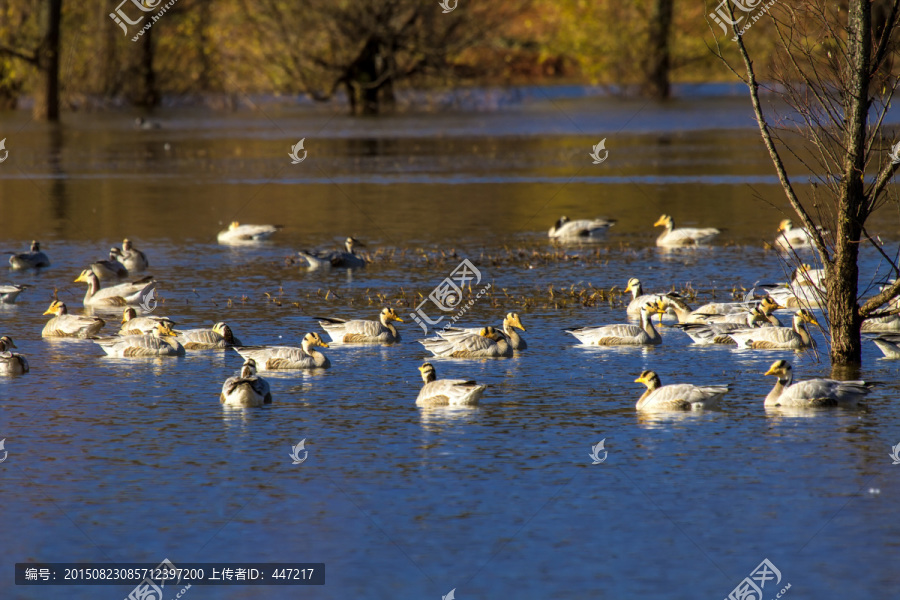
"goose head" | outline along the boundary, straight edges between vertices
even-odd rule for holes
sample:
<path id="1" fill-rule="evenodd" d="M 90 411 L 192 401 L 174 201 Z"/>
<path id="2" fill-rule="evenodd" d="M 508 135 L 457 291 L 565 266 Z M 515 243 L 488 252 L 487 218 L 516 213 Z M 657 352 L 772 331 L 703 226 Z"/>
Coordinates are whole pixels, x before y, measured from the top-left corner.
<path id="1" fill-rule="evenodd" d="M 666 229 L 671 230 L 674 226 L 673 220 L 671 216 L 664 214 L 654 223 L 654 227 L 661 226 L 665 227 Z"/>
<path id="2" fill-rule="evenodd" d="M 779 233 L 788 231 L 793 229 L 793 222 L 789 219 L 783 219 L 779 224 L 777 231 Z"/>
<path id="3" fill-rule="evenodd" d="M 0 352 L 5 352 L 11 348 L 17 348 L 13 341 L 11 337 L 7 336 L 2 336 L 0 339 Z"/>
<path id="4" fill-rule="evenodd" d="M 43 314 L 44 315 L 50 315 L 52 314 L 58 316 L 65 314 L 67 314 L 67 309 L 66 305 L 62 302 L 58 300 L 54 300 Z"/>
<path id="5" fill-rule="evenodd" d="M 345 241 L 345 247 L 348 253 L 353 253 L 353 247 L 366 247 L 366 245 L 358 240 L 352 237 L 348 237 Z"/>
<path id="6" fill-rule="evenodd" d="M 310 349 L 317 346 L 319 347 L 328 348 L 329 346 L 321 337 L 318 333 L 312 332 L 314 333 L 307 333 L 304 337 L 301 344 L 303 350 L 309 354 Z"/>
<path id="7" fill-rule="evenodd" d="M 436 380 L 436 372 L 434 366 L 430 363 L 425 362 L 418 369 L 422 377 L 424 383 L 429 383 Z"/>
<path id="8" fill-rule="evenodd" d="M 30 248 L 32 253 L 33 252 L 39 252 L 40 250 L 40 244 L 37 240 L 32 240 Z"/>
<path id="9" fill-rule="evenodd" d="M 232 342 L 234 338 L 233 333 L 229 326 L 224 322 L 218 322 L 212 327 L 212 331 L 218 334 L 224 338 L 228 343 Z"/>
<path id="10" fill-rule="evenodd" d="M 658 375 L 653 370 L 644 370 L 634 382 L 637 383 L 643 383 L 651 391 L 661 386 Z"/>
<path id="11" fill-rule="evenodd" d="M 402 323 L 404 322 L 397 314 L 393 308 L 387 307 L 381 311 L 380 316 L 380 320 L 383 325 L 387 326 L 390 322 L 394 321 Z"/>
<path id="12" fill-rule="evenodd" d="M 90 284 L 88 285 L 97 286 L 99 280 L 92 270 L 88 269 L 83 271 L 73 282 L 84 282 Z"/>
<path id="13" fill-rule="evenodd" d="M 636 297 L 642 294 L 642 284 L 638 278 L 632 278 L 627 281 L 627 286 L 624 291 L 626 292 L 632 292 L 633 296 Z"/>
<path id="14" fill-rule="evenodd" d="M 789 385 L 792 379 L 792 368 L 789 362 L 782 360 L 778 360 L 773 362 L 769 369 L 765 372 L 765 376 L 776 376 L 783 385 Z"/>
<path id="15" fill-rule="evenodd" d="M 255 376 L 257 372 L 257 365 L 256 361 L 252 358 L 247 358 L 242 366 L 242 377 L 246 378 L 248 377 Z M 249 372 L 249 375 L 244 375 L 245 370 Z"/>
<path id="16" fill-rule="evenodd" d="M 121 323 L 124 324 L 131 320 L 137 318 L 137 312 L 133 307 L 129 307 L 124 310 Z"/>
<path id="17" fill-rule="evenodd" d="M 523 331 L 526 331 L 526 329 L 522 324 L 519 315 L 516 313 L 511 312 L 506 315 L 504 324 L 513 327 L 517 328 Z"/>

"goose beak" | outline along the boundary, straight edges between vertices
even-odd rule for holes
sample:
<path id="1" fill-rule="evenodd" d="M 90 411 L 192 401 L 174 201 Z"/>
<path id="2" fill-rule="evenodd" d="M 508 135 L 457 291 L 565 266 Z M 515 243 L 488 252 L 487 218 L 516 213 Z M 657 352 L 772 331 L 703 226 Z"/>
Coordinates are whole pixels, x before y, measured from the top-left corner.
<path id="1" fill-rule="evenodd" d="M 45 315 L 55 314 L 56 309 L 56 305 L 52 305 L 42 314 Z"/>
<path id="2" fill-rule="evenodd" d="M 776 368 L 775 367 L 771 367 L 763 374 L 767 376 L 772 375 L 777 375 L 779 374 Z"/>
<path id="3" fill-rule="evenodd" d="M 84 271 L 73 281 L 76 282 L 83 282 L 87 281 L 86 275 L 86 271 Z"/>
<path id="4" fill-rule="evenodd" d="M 639 377 L 633 381 L 635 382 L 633 383 L 644 383 L 645 381 L 643 377 Z"/>
<path id="5" fill-rule="evenodd" d="M 660 217 L 653 225 L 654 227 L 659 226 L 664 226 L 666 225 L 666 221 L 664 217 Z"/>

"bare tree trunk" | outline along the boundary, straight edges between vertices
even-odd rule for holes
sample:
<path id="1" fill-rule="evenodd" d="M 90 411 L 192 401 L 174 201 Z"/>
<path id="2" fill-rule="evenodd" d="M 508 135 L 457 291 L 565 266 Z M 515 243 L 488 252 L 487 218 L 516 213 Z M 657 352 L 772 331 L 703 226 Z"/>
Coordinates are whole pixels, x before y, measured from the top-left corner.
<path id="1" fill-rule="evenodd" d="M 670 53 L 670 42 L 674 0 L 654 0 L 648 28 L 648 45 L 646 57 L 644 63 L 644 80 L 641 91 L 646 95 L 658 99 L 667 99 L 670 95 L 670 70 L 671 66 Z"/>
<path id="2" fill-rule="evenodd" d="M 54 122 L 59 120 L 59 63 L 60 29 L 62 0 L 43 0 L 40 9 L 40 21 L 41 41 L 35 53 L 35 64 L 37 68 L 37 83 L 33 111 L 33 118 L 37 120 Z"/>
<path id="3" fill-rule="evenodd" d="M 146 30 L 141 40 L 137 65 L 135 87 L 132 102 L 138 106 L 152 108 L 159 104 L 159 94 L 156 86 L 154 64 L 153 28 Z"/>

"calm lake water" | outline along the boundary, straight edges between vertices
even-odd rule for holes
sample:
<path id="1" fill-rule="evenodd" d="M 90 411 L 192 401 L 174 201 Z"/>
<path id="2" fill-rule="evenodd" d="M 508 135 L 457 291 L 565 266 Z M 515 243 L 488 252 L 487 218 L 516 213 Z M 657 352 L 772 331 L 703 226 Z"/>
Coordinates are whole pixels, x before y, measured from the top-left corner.
<path id="1" fill-rule="evenodd" d="M 694 289 L 697 304 L 784 278 L 787 266 L 764 246 L 787 211 L 743 98 L 692 96 L 667 104 L 576 97 L 548 89 L 498 110 L 351 119 L 335 107 L 217 114 L 192 110 L 160 111 L 158 130 L 135 131 L 132 114 L 68 114 L 61 129 L 29 123 L 24 114 L 0 114 L 9 159 L 0 166 L 1 250 L 24 250 L 32 238 L 42 241 L 53 266 L 40 274 L 1 272 L 0 283 L 30 283 L 15 306 L 0 306 L 0 334 L 11 335 L 33 368 L 27 376 L 0 379 L 0 436 L 9 455 L 0 466 L 1 597 L 13 599 L 123 599 L 133 586 L 23 587 L 12 584 L 16 562 L 325 562 L 325 587 L 192 587 L 187 598 L 439 598 L 455 588 L 455 598 L 725 598 L 765 558 L 780 569 L 781 583 L 765 585 L 766 600 L 790 583 L 786 598 L 894 598 L 898 584 L 900 468 L 887 456 L 900 439 L 897 366 L 866 342 L 862 377 L 879 383 L 864 411 L 766 412 L 762 402 L 775 380 L 761 375 L 775 359 L 787 358 L 800 378 L 829 375 L 829 366 L 813 354 L 694 347 L 680 330 L 664 327 L 660 348 L 607 350 L 579 348 L 565 327 L 625 322 L 623 296 L 589 307 L 565 294 L 570 287 L 624 288 L 629 277 L 640 277 L 648 290 Z M 53 290 L 78 314 L 84 290 L 74 277 L 127 236 L 148 254 L 163 300 L 157 311 L 188 329 L 226 320 L 245 343 L 298 345 L 303 333 L 320 330 L 313 317 L 373 318 L 386 302 L 406 314 L 467 256 L 495 290 L 474 304 L 462 321 L 467 325 L 499 324 L 507 310 L 520 312 L 530 348 L 507 360 L 434 360 L 440 378 L 472 378 L 490 386 L 477 409 L 417 409 L 422 332 L 413 322 L 400 325 L 403 342 L 391 347 L 333 347 L 325 350 L 334 366 L 325 372 L 268 374 L 275 402 L 261 410 L 224 410 L 217 401 L 222 382 L 242 364 L 235 352 L 192 352 L 180 359 L 111 360 L 91 341 L 46 341 L 39 337 Z M 665 383 L 732 384 L 721 411 L 646 417 L 633 408 L 644 387 L 632 382 L 643 369 L 655 369 Z M 294 261 L 298 249 L 337 246 L 348 234 L 363 240 L 375 262 L 363 271 L 309 272 Z M 710 249 L 668 252 L 656 249 L 653 222 L 665 211 L 683 225 L 718 226 L 725 231 Z M 580 247 L 552 246 L 546 230 L 562 214 L 572 217 L 607 216 L 619 220 L 604 242 Z M 285 225 L 269 243 L 239 247 L 218 245 L 215 234 L 232 220 Z M 873 218 L 870 231 L 900 242 L 898 215 L 887 210 Z M 587 154 L 604 137 L 610 158 L 595 166 Z M 305 438 L 309 460 L 293 466 L 290 448 Z M 592 466 L 589 450 L 604 438 L 608 461 Z M 302 137 L 308 156 L 294 166 L 287 152 Z M 865 249 L 866 273 L 878 260 Z"/>

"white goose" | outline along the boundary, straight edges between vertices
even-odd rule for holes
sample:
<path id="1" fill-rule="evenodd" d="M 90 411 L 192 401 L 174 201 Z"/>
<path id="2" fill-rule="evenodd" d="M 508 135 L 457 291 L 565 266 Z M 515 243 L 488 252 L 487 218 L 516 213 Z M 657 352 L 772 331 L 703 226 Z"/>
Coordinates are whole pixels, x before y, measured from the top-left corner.
<path id="1" fill-rule="evenodd" d="M 769 407 L 781 406 L 786 407 L 855 407 L 861 402 L 869 391 L 869 385 L 862 381 L 837 381 L 829 379 L 813 379 L 801 382 L 793 383 L 792 367 L 787 361 L 779 360 L 774 362 L 765 374 L 776 376 L 777 380 L 775 385 L 765 399 L 764 406 Z"/>
<path id="2" fill-rule="evenodd" d="M 455 380 L 447 379 L 437 380 L 435 370 L 432 364 L 426 362 L 419 368 L 424 384 L 417 397 L 416 404 L 423 407 L 446 406 L 464 406 L 477 404 L 487 386 L 470 380 Z"/>
<path id="3" fill-rule="evenodd" d="M 316 333 L 307 333 L 301 343 L 301 348 L 282 346 L 252 346 L 234 347 L 235 351 L 244 358 L 254 360 L 261 370 L 286 370 L 324 368 L 330 368 L 330 361 L 324 354 L 316 350 L 316 347 L 329 348 L 328 344 Z"/>
<path id="4" fill-rule="evenodd" d="M 129 273 L 133 274 L 141 272 L 145 270 L 149 267 L 149 262 L 144 253 L 136 248 L 128 238 L 123 240 L 121 255 L 118 260 L 125 266 Z"/>
<path id="5" fill-rule="evenodd" d="M 114 246 L 110 251 L 108 260 L 100 260 L 91 264 L 90 268 L 97 277 L 101 280 L 113 280 L 123 278 L 128 276 L 128 269 L 118 260 L 122 257 L 120 249 Z"/>
<path id="6" fill-rule="evenodd" d="M 673 384 L 662 386 L 659 377 L 654 371 L 647 370 L 642 372 L 635 382 L 645 384 L 647 389 L 637 402 L 636 409 L 640 411 L 650 411 L 701 410 L 718 406 L 722 398 L 729 390 L 729 386 L 697 386 L 690 384 Z"/>
<path id="7" fill-rule="evenodd" d="M 391 322 L 405 322 L 396 313 L 393 308 L 387 307 L 380 312 L 379 321 L 359 320 L 347 320 L 336 318 L 320 317 L 316 318 L 335 344 L 352 343 L 394 343 L 400 341 L 400 334 Z"/>
<path id="8" fill-rule="evenodd" d="M 85 306 L 105 308 L 114 307 L 120 307 L 141 303 L 142 294 L 155 283 L 151 276 L 134 282 L 124 283 L 107 288 L 102 288 L 99 280 L 92 270 L 88 269 L 83 271 L 75 281 L 87 283 L 88 287 L 83 302 Z"/>
<path id="9" fill-rule="evenodd" d="M 576 337 L 582 344 L 589 345 L 612 346 L 632 346 L 657 345 L 662 343 L 661 337 L 652 324 L 652 315 L 660 312 L 657 304 L 649 302 L 641 308 L 641 326 L 630 324 L 619 324 L 602 326 L 567 329 L 566 331 Z"/>
<path id="10" fill-rule="evenodd" d="M 900 334 L 896 333 L 882 333 L 876 337 L 870 338 L 883 353 L 885 357 L 893 359 L 900 358 Z"/>
<path id="11" fill-rule="evenodd" d="M 42 337 L 71 337 L 84 338 L 96 335 L 106 323 L 100 317 L 88 316 L 70 315 L 65 304 L 55 299 L 43 315 L 55 315 L 45 325 L 42 331 Z"/>
<path id="12" fill-rule="evenodd" d="M 222 349 L 234 346 L 241 346 L 241 341 L 234 337 L 232 330 L 225 322 L 216 322 L 210 330 L 205 328 L 188 330 L 175 330 L 176 338 L 187 350 Z"/>
<path id="13" fill-rule="evenodd" d="M 30 286 L 26 284 L 18 285 L 0 285 L 0 304 L 14 304 L 16 301 L 19 294 Z"/>
<path id="14" fill-rule="evenodd" d="M 526 330 L 517 313 L 509 312 L 505 317 L 502 323 L 502 331 L 508 339 L 509 343 L 513 350 L 523 350 L 527 348 L 527 342 L 514 329 Z M 481 328 L 450 328 L 442 331 L 449 332 L 466 332 L 470 334 L 477 335 L 481 333 Z"/>
<path id="15" fill-rule="evenodd" d="M 778 234 L 774 242 L 776 247 L 782 250 L 809 248 L 813 246 L 813 241 L 810 232 L 804 228 L 795 228 L 791 219 L 784 219 L 779 224 L 777 232 Z"/>
<path id="16" fill-rule="evenodd" d="M 220 396 L 220 403 L 224 405 L 250 408 L 272 403 L 272 397 L 269 384 L 266 380 L 256 374 L 256 362 L 252 359 L 247 359 L 243 365 L 238 376 L 230 377 L 224 382 Z"/>
<path id="17" fill-rule="evenodd" d="M 35 269 L 45 268 L 50 266 L 50 261 L 46 254 L 40 250 L 40 243 L 36 241 L 32 241 L 29 252 L 21 253 L 10 253 L 9 263 L 12 269 L 16 270 Z"/>
<path id="18" fill-rule="evenodd" d="M 663 214 L 654 224 L 654 227 L 659 226 L 665 227 L 665 231 L 657 238 L 656 245 L 662 247 L 676 247 L 702 245 L 708 243 L 721 233 L 720 230 L 713 228 L 674 228 L 674 222 L 671 216 Z"/>
<path id="19" fill-rule="evenodd" d="M 759 322 L 768 322 L 765 316 L 759 308 L 755 307 L 745 314 L 743 323 L 722 322 L 706 323 L 679 323 L 674 326 L 681 329 L 692 339 L 695 344 L 701 345 L 720 344 L 736 344 L 735 340 L 730 336 L 730 332 L 756 328 Z"/>
<path id="20" fill-rule="evenodd" d="M 157 332 L 150 334 L 125 336 L 94 340 L 104 351 L 108 356 L 118 358 L 135 357 L 184 356 L 185 352 L 184 348 L 175 338 L 174 333 L 165 323 L 160 323 Z"/>
<path id="21" fill-rule="evenodd" d="M 225 244 L 256 242 L 266 240 L 276 233 L 283 226 L 273 225 L 265 225 L 243 224 L 235 221 L 230 224 L 228 228 L 218 233 L 217 238 L 218 242 Z"/>
<path id="22" fill-rule="evenodd" d="M 506 335 L 492 327 L 484 327 L 476 335 L 466 330 L 456 330 L 438 331 L 438 338 L 419 340 L 422 345 L 435 356 L 450 358 L 490 358 L 509 357 L 513 356 L 513 349 L 509 339 Z"/>
<path id="23" fill-rule="evenodd" d="M 806 323 L 819 325 L 814 316 L 807 309 L 802 309 L 793 316 L 792 327 L 768 327 L 753 329 L 742 329 L 728 333 L 737 343 L 739 347 L 770 350 L 775 349 L 800 350 L 816 345 L 806 329 Z"/>
<path id="24" fill-rule="evenodd" d="M 0 375 L 20 375 L 29 372 L 30 368 L 28 362 L 24 356 L 20 354 L 11 352 L 11 349 L 16 347 L 12 339 L 8 336 L 4 336 L 0 338 Z"/>
<path id="25" fill-rule="evenodd" d="M 595 219 L 569 220 L 567 216 L 562 216 L 550 229 L 548 234 L 550 238 L 568 240 L 587 239 L 601 237 L 606 233 L 609 228 L 615 224 L 615 221 L 603 219 Z"/>
<path id="26" fill-rule="evenodd" d="M 310 269 L 314 269 L 326 267 L 341 268 L 356 268 L 365 267 L 368 261 L 363 257 L 355 253 L 354 248 L 358 246 L 365 247 L 364 244 L 352 237 L 348 237 L 345 241 L 345 247 L 346 251 L 310 251 L 302 250 L 297 253 L 307 261 Z"/>
<path id="27" fill-rule="evenodd" d="M 124 310 L 118 335 L 122 336 L 127 335 L 141 335 L 151 333 L 157 331 L 160 323 L 164 323 L 170 328 L 174 327 L 176 323 L 167 317 L 151 316 L 144 316 L 138 317 L 135 308 L 129 307 Z"/>
<path id="28" fill-rule="evenodd" d="M 630 278 L 624 291 L 626 293 L 631 292 L 632 298 L 627 307 L 626 314 L 633 317 L 639 317 L 642 307 L 649 303 L 656 303 L 666 297 L 666 294 L 645 294 L 643 288 L 641 281 L 637 278 Z"/>

